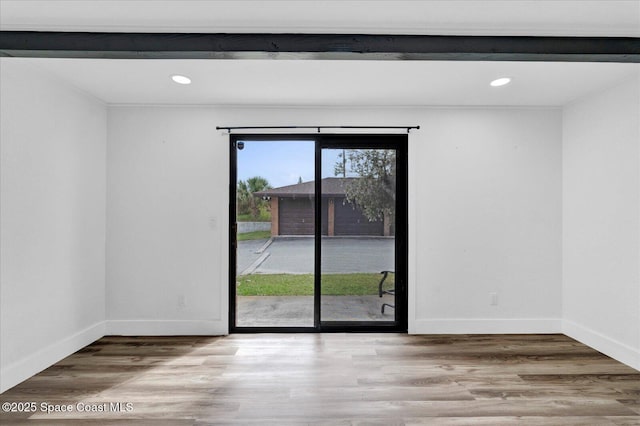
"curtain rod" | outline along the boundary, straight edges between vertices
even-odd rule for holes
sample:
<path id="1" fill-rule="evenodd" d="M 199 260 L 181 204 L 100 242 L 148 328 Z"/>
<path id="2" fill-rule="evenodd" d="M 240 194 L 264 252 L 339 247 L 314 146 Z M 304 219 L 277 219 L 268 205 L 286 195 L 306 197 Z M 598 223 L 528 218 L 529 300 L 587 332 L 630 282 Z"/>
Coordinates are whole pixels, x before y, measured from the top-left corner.
<path id="1" fill-rule="evenodd" d="M 406 129 L 408 134 L 411 129 L 420 129 L 420 125 L 417 126 L 230 126 L 216 126 L 216 130 L 226 130 L 230 133 L 234 130 L 251 130 L 266 129 L 264 130 L 273 129 L 317 129 L 318 134 L 323 129 Z"/>

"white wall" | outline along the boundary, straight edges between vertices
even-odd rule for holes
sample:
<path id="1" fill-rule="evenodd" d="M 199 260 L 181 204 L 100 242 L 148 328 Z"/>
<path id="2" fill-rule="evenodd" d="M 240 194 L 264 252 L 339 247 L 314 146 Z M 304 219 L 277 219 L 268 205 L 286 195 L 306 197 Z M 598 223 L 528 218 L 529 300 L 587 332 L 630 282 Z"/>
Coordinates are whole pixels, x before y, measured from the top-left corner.
<path id="1" fill-rule="evenodd" d="M 142 107 L 110 107 L 109 114 L 107 229 L 107 306 L 108 332 L 116 334 L 183 334 L 226 333 L 228 308 L 228 135 L 215 130 L 215 125 L 291 125 L 340 123 L 347 125 L 420 125 L 422 129 L 410 135 L 410 332 L 559 332 L 561 312 L 561 113 L 559 109 L 443 109 L 256 108 Z M 489 292 L 498 292 L 498 306 L 490 306 Z"/>
<path id="2" fill-rule="evenodd" d="M 412 254 L 418 266 L 414 282 L 416 311 L 413 332 L 428 333 L 467 333 L 558 332 L 561 309 L 561 118 L 559 110 L 485 110 L 431 111 L 425 112 L 420 138 L 412 146 L 415 174 L 410 197 L 415 199 L 415 246 Z M 491 305 L 490 293 L 497 293 L 497 305 Z"/>
<path id="3" fill-rule="evenodd" d="M 210 110 L 186 108 L 109 108 L 109 125 L 107 211 L 107 308 L 108 332 L 112 334 L 227 334 L 228 227 L 229 172 L 228 147 L 215 131 L 217 121 Z"/>
<path id="4" fill-rule="evenodd" d="M 640 72 L 639 75 L 607 90 L 578 101 L 565 107 L 563 116 L 564 130 L 563 155 L 563 293 L 564 332 L 619 360 L 640 369 Z"/>
<path id="5" fill-rule="evenodd" d="M 103 325 L 105 306 L 105 195 L 106 107 L 101 103 L 18 61 L 1 60 L 1 126 L 0 273 L 0 343 L 1 375 L 0 392 L 7 389 L 103 335 Z"/>

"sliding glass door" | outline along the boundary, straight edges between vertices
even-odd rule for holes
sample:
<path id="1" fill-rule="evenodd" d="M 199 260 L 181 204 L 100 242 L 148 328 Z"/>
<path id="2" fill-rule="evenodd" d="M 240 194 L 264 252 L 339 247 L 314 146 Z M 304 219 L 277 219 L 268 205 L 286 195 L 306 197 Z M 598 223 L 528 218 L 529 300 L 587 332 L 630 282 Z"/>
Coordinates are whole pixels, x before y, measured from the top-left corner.
<path id="1" fill-rule="evenodd" d="M 279 136 L 233 135 L 232 140 L 232 204 L 230 209 L 232 221 L 230 276 L 230 331 L 337 331 L 341 330 L 384 331 L 406 331 L 406 135 L 331 135 Z"/>
<path id="2" fill-rule="evenodd" d="M 398 178 L 404 167 L 398 167 L 398 162 L 402 160 L 401 147 L 392 141 L 381 138 L 366 138 L 334 137 L 320 141 L 321 159 L 320 211 L 326 212 L 326 231 L 320 239 L 320 309 L 321 327 L 393 327 L 398 325 L 404 312 L 403 301 L 398 302 L 404 292 L 396 281 L 397 257 L 398 251 L 396 241 L 396 213 L 404 214 L 402 207 L 398 208 Z"/>

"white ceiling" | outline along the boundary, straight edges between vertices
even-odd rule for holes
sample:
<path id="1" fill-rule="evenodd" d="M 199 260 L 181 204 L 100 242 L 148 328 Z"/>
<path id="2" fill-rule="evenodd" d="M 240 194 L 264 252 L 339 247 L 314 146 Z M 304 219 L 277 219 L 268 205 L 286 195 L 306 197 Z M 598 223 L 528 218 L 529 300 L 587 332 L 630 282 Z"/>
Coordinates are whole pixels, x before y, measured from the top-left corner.
<path id="1" fill-rule="evenodd" d="M 480 105 L 557 106 L 606 87 L 639 71 L 639 64 L 396 61 L 260 60 L 153 60 L 35 59 L 3 58 L 2 61 L 22 61 L 44 69 L 72 85 L 111 104 L 275 105 L 350 105 L 359 106 Z M 0 30 L 230 32 L 281 32 L 511 35 L 640 36 L 640 0 L 556 0 L 332 1 L 297 0 L 291 1 L 94 0 L 72 1 L 63 0 L 28 1 L 0 0 Z M 512 76 L 512 85 L 496 89 L 488 86 L 489 81 L 500 76 Z M 178 86 L 168 78 L 175 73 L 186 74 L 194 80 L 190 86 Z"/>
<path id="2" fill-rule="evenodd" d="M 139 60 L 2 58 L 1 62 L 16 61 L 35 66 L 110 104 L 248 105 L 301 106 L 325 105 L 332 106 L 423 106 L 458 105 L 560 106 L 589 93 L 604 89 L 640 71 L 640 64 L 519 62 L 364 61 L 277 60 Z M 505 75 L 513 79 L 512 84 L 499 88 L 489 87 L 489 81 Z M 174 74 L 183 74 L 192 78 L 193 84 L 186 86 L 176 84 L 169 77 Z"/>
<path id="3" fill-rule="evenodd" d="M 364 1 L 340 0 L 329 1 L 309 0 L 282 1 L 140 0 L 60 0 L 28 1 L 0 0 L 0 27 L 4 30 L 110 31 L 169 32 L 246 32 L 359 33 L 510 35 L 603 36 L 640 36 L 640 0 L 510 0 Z"/>

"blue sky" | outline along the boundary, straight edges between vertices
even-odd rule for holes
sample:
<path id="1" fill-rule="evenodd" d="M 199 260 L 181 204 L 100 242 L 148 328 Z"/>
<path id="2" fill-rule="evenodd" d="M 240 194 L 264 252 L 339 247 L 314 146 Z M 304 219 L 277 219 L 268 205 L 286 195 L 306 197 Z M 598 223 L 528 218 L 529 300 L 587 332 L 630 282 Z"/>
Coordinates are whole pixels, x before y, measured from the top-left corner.
<path id="1" fill-rule="evenodd" d="M 299 176 L 305 182 L 314 180 L 315 145 L 313 141 L 244 141 L 245 145 L 243 150 L 237 150 L 237 180 L 244 180 L 256 176 L 261 176 L 267 179 L 273 188 L 298 183 Z M 333 169 L 338 155 L 342 150 L 331 150 L 323 150 L 322 160 L 323 164 L 323 177 L 334 176 Z"/>

